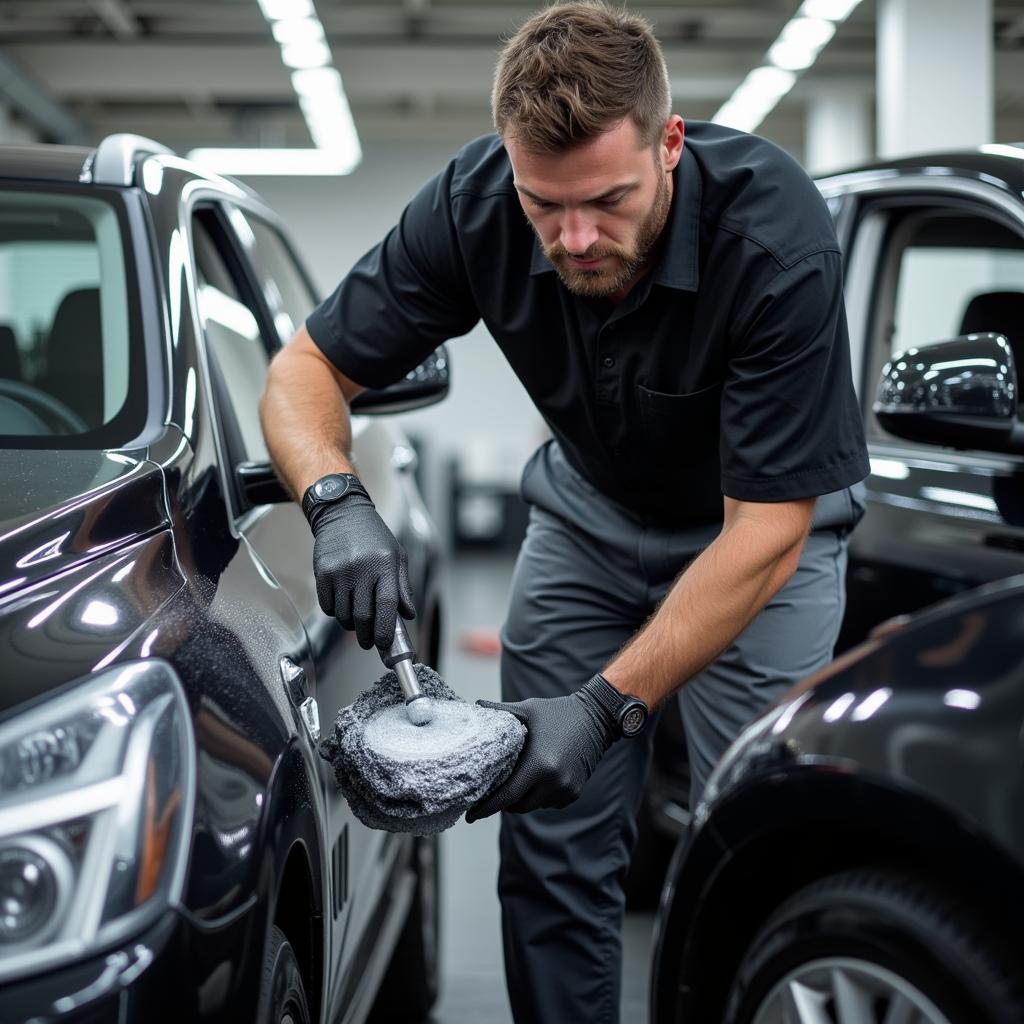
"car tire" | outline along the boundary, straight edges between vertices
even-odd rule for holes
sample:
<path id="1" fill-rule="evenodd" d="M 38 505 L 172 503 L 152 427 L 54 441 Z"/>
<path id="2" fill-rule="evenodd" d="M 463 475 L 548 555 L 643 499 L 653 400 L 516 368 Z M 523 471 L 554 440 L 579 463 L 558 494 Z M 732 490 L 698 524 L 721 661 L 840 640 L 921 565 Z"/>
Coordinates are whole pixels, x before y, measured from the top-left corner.
<path id="1" fill-rule="evenodd" d="M 413 864 L 416 878 L 412 906 L 381 985 L 369 1019 L 372 1024 L 425 1021 L 437 1000 L 440 987 L 440 879 L 439 842 L 437 836 L 425 836 L 414 839 Z"/>
<path id="2" fill-rule="evenodd" d="M 269 941 L 265 952 L 259 1002 L 258 1021 L 262 1024 L 310 1024 L 311 1020 L 302 977 L 294 950 L 284 933 L 276 925 L 271 928 Z"/>
<path id="3" fill-rule="evenodd" d="M 999 944 L 959 900 L 910 876 L 884 870 L 862 870 L 838 874 L 811 884 L 785 901 L 761 928 L 747 950 L 733 983 L 724 1020 L 729 1024 L 780 1024 L 784 1021 L 825 1020 L 839 1024 L 863 1020 L 903 1019 L 900 1009 L 918 1024 L 1008 1024 L 1024 1020 L 1024 999 L 1012 965 Z M 918 1006 L 916 1017 L 900 1002 Z M 806 1008 L 801 1015 L 796 1005 L 802 1000 Z"/>

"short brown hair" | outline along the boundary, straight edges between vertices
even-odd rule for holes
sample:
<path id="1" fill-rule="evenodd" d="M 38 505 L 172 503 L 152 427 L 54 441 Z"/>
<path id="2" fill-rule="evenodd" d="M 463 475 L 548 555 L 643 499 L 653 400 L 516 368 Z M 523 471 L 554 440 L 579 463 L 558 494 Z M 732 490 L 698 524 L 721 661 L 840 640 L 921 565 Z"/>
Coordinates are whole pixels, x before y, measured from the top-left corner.
<path id="1" fill-rule="evenodd" d="M 644 144 L 655 144 L 670 113 L 670 90 L 664 58 L 650 24 L 641 17 L 613 9 L 599 0 L 576 0 L 556 4 L 530 17 L 506 43 L 498 60 L 492 96 L 494 125 L 501 138 L 512 138 L 535 153 L 558 153 L 593 138 L 631 116 Z"/>

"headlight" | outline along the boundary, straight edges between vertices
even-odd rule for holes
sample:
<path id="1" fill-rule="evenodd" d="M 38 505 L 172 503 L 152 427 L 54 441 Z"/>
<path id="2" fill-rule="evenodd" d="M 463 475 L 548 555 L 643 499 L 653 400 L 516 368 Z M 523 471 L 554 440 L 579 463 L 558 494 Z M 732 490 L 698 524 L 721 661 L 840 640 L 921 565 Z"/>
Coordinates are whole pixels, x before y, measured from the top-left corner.
<path id="1" fill-rule="evenodd" d="M 157 660 L 115 667 L 0 724 L 0 981 L 83 955 L 140 930 L 181 894 L 190 834 L 194 784 L 194 741 L 189 710 L 180 683 L 169 666 Z"/>

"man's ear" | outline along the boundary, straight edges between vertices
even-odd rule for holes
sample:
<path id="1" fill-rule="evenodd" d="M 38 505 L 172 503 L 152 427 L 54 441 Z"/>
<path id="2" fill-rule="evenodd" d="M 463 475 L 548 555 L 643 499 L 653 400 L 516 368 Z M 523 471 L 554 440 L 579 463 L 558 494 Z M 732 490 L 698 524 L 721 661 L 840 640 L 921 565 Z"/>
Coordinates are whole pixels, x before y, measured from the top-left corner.
<path id="1" fill-rule="evenodd" d="M 669 117 L 664 127 L 659 151 L 664 171 L 669 172 L 675 168 L 681 157 L 684 143 L 685 129 L 685 121 L 678 115 L 674 114 Z"/>

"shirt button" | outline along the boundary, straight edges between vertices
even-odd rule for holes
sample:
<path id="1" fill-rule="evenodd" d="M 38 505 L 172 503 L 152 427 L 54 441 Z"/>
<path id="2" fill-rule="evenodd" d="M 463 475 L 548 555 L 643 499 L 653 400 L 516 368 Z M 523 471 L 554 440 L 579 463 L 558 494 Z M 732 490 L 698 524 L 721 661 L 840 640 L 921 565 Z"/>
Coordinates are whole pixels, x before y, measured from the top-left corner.
<path id="1" fill-rule="evenodd" d="M 615 359 L 610 356 L 606 356 L 602 361 L 603 365 L 607 368 L 612 368 L 615 364 Z"/>

